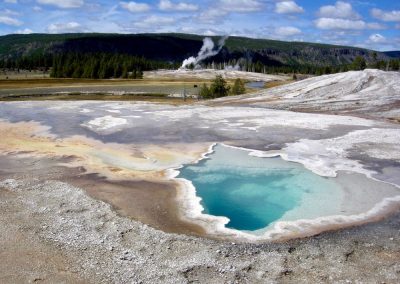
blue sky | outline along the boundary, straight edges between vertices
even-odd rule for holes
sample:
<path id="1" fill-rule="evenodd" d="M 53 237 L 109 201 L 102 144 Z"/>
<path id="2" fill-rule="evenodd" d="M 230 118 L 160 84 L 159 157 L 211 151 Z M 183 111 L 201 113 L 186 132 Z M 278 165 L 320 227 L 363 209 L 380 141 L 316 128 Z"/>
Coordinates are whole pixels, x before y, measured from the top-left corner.
<path id="1" fill-rule="evenodd" d="M 57 33 L 80 32 L 132 33 L 151 32 L 179 32 L 209 35 L 233 35 L 294 41 L 306 41 L 358 46 L 379 50 L 400 50 L 400 0 L 385 0 L 375 1 L 363 0 L 331 1 L 327 0 L 315 1 L 298 0 L 294 1 L 268 0 L 204 0 L 198 1 L 176 0 L 99 1 L 85 0 L 0 0 L 0 34 L 23 33 Z"/>

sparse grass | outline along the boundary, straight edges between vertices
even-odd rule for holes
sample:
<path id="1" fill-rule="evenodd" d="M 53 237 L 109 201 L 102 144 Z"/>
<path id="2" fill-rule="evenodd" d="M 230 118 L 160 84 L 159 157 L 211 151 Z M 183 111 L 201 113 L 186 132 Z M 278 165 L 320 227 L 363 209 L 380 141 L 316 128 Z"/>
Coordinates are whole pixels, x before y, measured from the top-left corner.
<path id="1" fill-rule="evenodd" d="M 0 101 L 26 101 L 49 100 L 101 100 L 124 101 L 146 101 L 159 103 L 180 104 L 187 104 L 197 101 L 194 99 L 188 99 L 185 101 L 181 98 L 176 98 L 168 97 L 169 94 L 176 93 L 181 93 L 185 88 L 189 95 L 197 92 L 193 85 L 197 85 L 199 89 L 203 83 L 210 84 L 210 80 L 189 78 L 176 78 L 138 79 L 134 80 L 124 79 L 72 79 L 40 78 L 30 77 L 32 78 L 6 79 L 0 80 Z M 265 84 L 264 88 L 270 88 L 293 82 L 292 81 L 273 81 Z M 126 94 L 111 94 L 114 86 L 116 93 L 120 91 L 117 87 L 123 87 L 122 89 Z M 245 93 L 252 93 L 257 89 L 247 88 Z M 228 85 L 232 87 L 234 79 L 227 79 Z M 99 94 L 97 89 L 101 89 L 102 86 L 107 87 L 107 91 L 103 90 Z M 30 89 L 36 90 L 31 92 Z M 132 85 L 132 89 L 128 88 Z M 145 94 L 137 94 L 141 92 Z"/>
<path id="2" fill-rule="evenodd" d="M 273 81 L 267 82 L 264 84 L 264 88 L 266 88 L 266 89 L 275 87 L 295 82 L 292 80 L 285 80 L 283 81 Z"/>
<path id="3" fill-rule="evenodd" d="M 9 72 L 0 71 L 0 80 L 14 80 L 19 79 L 17 80 L 26 79 L 39 79 L 50 78 L 49 73 L 44 73 L 41 71 L 34 71 L 28 72 L 30 71 L 12 72 L 7 71 Z"/>
<path id="4" fill-rule="evenodd" d="M 0 89 L 12 89 L 29 88 L 50 87 L 87 86 L 100 86 L 104 85 L 111 86 L 126 86 L 133 85 L 138 86 L 142 85 L 146 86 L 151 85 L 155 86 L 158 85 L 163 86 L 167 85 L 180 86 L 191 86 L 196 84 L 198 85 L 205 82 L 209 82 L 208 80 L 204 80 L 184 79 L 167 79 L 163 80 L 157 79 L 138 79 L 134 80 L 124 79 L 75 79 L 31 78 L 26 79 L 6 79 L 0 80 Z"/>
<path id="5" fill-rule="evenodd" d="M 68 101 L 91 100 L 97 100 L 101 101 L 105 100 L 110 101 L 146 101 L 156 103 L 166 103 L 175 105 L 190 104 L 197 101 L 197 100 L 189 98 L 185 100 L 181 98 L 174 98 L 170 97 L 166 94 L 147 94 L 143 95 L 133 94 L 118 95 L 100 94 L 90 94 L 72 93 L 70 94 L 55 94 L 47 95 L 49 94 L 29 95 L 13 95 L 1 98 L 0 97 L 0 101 L 45 101 L 49 100 L 60 101 Z"/>

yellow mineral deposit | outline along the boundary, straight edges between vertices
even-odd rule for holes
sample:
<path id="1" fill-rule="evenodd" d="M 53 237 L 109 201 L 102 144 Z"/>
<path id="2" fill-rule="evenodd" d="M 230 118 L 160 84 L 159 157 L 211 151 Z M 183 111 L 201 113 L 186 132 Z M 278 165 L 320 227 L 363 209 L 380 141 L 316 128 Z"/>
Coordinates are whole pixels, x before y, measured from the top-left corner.
<path id="1" fill-rule="evenodd" d="M 1 121 L 0 124 L 0 153 L 22 155 L 33 157 L 73 157 L 72 161 L 67 163 L 60 163 L 60 165 L 71 167 L 84 167 L 87 173 L 96 173 L 109 179 L 127 179 L 131 180 L 140 179 L 164 179 L 165 175 L 164 171 L 169 168 L 177 167 L 182 164 L 194 162 L 206 151 L 211 143 L 179 144 L 172 145 L 168 144 L 164 146 L 147 144 L 138 144 L 132 145 L 128 144 L 108 143 L 104 143 L 94 139 L 77 135 L 66 138 L 58 138 L 51 134 L 49 127 L 40 124 L 36 122 L 26 122 L 12 123 Z"/>

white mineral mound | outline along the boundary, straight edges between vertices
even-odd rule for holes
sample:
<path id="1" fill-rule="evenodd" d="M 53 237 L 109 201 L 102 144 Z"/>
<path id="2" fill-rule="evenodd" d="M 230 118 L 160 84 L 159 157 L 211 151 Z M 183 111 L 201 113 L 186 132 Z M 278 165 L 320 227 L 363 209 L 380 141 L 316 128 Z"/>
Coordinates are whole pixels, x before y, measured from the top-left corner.
<path id="1" fill-rule="evenodd" d="M 222 103 L 241 103 L 245 105 L 253 105 L 283 109 L 345 113 L 387 118 L 400 119 L 400 72 L 389 72 L 372 69 L 367 69 L 363 71 L 355 71 L 315 77 L 259 92 L 255 94 L 229 98 L 218 100 Z"/>
<path id="2" fill-rule="evenodd" d="M 280 81 L 290 79 L 286 76 L 265 74 L 259 73 L 249 72 L 234 70 L 225 70 L 203 69 L 192 70 L 184 69 L 178 70 L 165 70 L 149 71 L 144 73 L 144 77 L 147 79 L 160 79 L 164 78 L 179 79 L 204 79 L 209 80 L 214 79 L 216 75 L 222 75 L 226 79 L 234 79 L 239 78 L 247 80 L 268 82 L 271 81 Z"/>
<path id="3" fill-rule="evenodd" d="M 116 117 L 109 115 L 101 117 L 99 117 L 95 118 L 80 125 L 100 134 L 108 134 L 116 132 L 121 130 L 126 127 L 128 123 L 127 120 L 128 119 Z"/>

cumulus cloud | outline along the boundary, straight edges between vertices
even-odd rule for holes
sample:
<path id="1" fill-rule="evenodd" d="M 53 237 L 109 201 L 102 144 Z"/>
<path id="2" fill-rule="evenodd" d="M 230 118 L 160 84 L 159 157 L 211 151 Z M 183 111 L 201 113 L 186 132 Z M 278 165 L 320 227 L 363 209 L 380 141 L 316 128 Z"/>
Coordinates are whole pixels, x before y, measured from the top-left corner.
<path id="1" fill-rule="evenodd" d="M 160 26 L 161 25 L 170 25 L 176 22 L 176 21 L 174 18 L 170 17 L 165 17 L 153 15 L 152 16 L 144 18 L 134 24 L 135 27 L 140 28 L 145 28 L 154 27 L 156 28 Z"/>
<path id="2" fill-rule="evenodd" d="M 297 35 L 301 34 L 302 32 L 301 30 L 295 27 L 289 26 L 285 26 L 287 27 L 279 27 L 275 29 L 275 33 L 277 36 L 286 37 Z"/>
<path id="3" fill-rule="evenodd" d="M 395 50 L 399 49 L 400 45 L 400 38 L 395 38 L 397 37 L 391 38 L 389 39 L 382 35 L 378 33 L 376 34 L 371 34 L 365 42 L 365 47 L 368 48 L 372 48 L 382 50 Z"/>
<path id="4" fill-rule="evenodd" d="M 281 2 L 277 2 L 275 6 L 275 12 L 281 14 L 290 14 L 303 13 L 304 11 L 304 9 L 295 2 L 293 1 L 283 1 Z"/>
<path id="5" fill-rule="evenodd" d="M 213 24 L 214 24 L 224 19 L 224 18 L 228 13 L 227 11 L 219 9 L 210 9 L 203 12 L 198 16 L 198 20 L 199 20 L 204 23 Z"/>
<path id="6" fill-rule="evenodd" d="M 348 3 L 340 1 L 338 1 L 333 5 L 321 6 L 318 12 L 318 16 L 322 18 L 339 18 L 356 20 L 361 18 L 359 14 L 353 10 L 352 5 Z"/>
<path id="7" fill-rule="evenodd" d="M 75 22 L 70 22 L 66 23 L 55 23 L 51 24 L 47 27 L 47 31 L 50 33 L 71 33 L 78 32 L 82 31 L 82 27 L 79 23 Z"/>
<path id="8" fill-rule="evenodd" d="M 16 16 L 20 15 L 20 13 L 9 9 L 5 9 L 5 10 L 0 11 L 0 15 L 5 16 L 3 15 L 10 16 Z"/>
<path id="9" fill-rule="evenodd" d="M 161 0 L 159 3 L 159 8 L 160 10 L 169 11 L 197 11 L 199 7 L 198 6 L 198 5 L 181 2 L 177 3 L 174 3 L 168 0 Z"/>
<path id="10" fill-rule="evenodd" d="M 367 23 L 367 27 L 370 29 L 375 30 L 380 30 L 387 29 L 387 27 L 386 26 L 379 23 L 373 22 L 371 23 Z"/>
<path id="11" fill-rule="evenodd" d="M 375 18 L 384 21 L 390 22 L 391 21 L 395 21 L 393 22 L 399 21 L 400 23 L 400 10 L 385 11 L 380 9 L 375 8 L 371 10 L 371 15 Z"/>
<path id="12" fill-rule="evenodd" d="M 5 15 L 0 15 L 0 23 L 7 25 L 14 26 L 20 26 L 24 23 L 19 20 L 9 16 Z"/>
<path id="13" fill-rule="evenodd" d="M 373 34 L 369 36 L 368 41 L 372 43 L 386 43 L 387 41 L 387 39 L 383 36 L 382 35 L 377 33 L 378 34 Z"/>
<path id="14" fill-rule="evenodd" d="M 133 13 L 136 13 L 145 12 L 149 10 L 150 10 L 150 6 L 148 4 L 144 3 L 140 3 L 131 1 L 132 2 L 120 2 L 121 7 Z"/>
<path id="15" fill-rule="evenodd" d="M 206 10 L 202 11 L 197 17 L 198 20 L 204 23 L 211 24 L 215 24 L 224 20 L 230 13 L 234 12 L 239 13 L 243 13 L 256 12 L 261 10 L 263 6 L 259 1 L 251 0 L 219 0 L 214 6 L 210 7 Z"/>
<path id="16" fill-rule="evenodd" d="M 337 18 L 318 18 L 314 23 L 317 28 L 325 30 L 361 30 L 366 29 L 377 30 L 386 29 L 386 26 L 383 25 L 378 23 L 368 23 L 362 20 L 353 20 Z"/>
<path id="17" fill-rule="evenodd" d="M 252 12 L 259 11 L 263 8 L 261 2 L 254 0 L 220 0 L 218 4 L 218 7 L 228 12 L 244 12 L 242 13 L 248 12 Z"/>
<path id="18" fill-rule="evenodd" d="M 375 30 L 386 29 L 386 26 L 379 23 L 374 22 L 370 23 L 364 21 L 358 13 L 354 11 L 352 5 L 349 3 L 341 1 L 337 1 L 334 5 L 321 6 L 317 14 L 318 14 L 319 18 L 314 21 L 315 26 L 320 29 L 327 30 L 362 30 L 366 29 Z"/>
<path id="19" fill-rule="evenodd" d="M 327 30 L 333 29 L 344 30 L 359 30 L 364 29 L 368 26 L 367 25 L 364 21 L 360 20 L 353 20 L 334 18 L 320 18 L 315 21 L 316 28 Z"/>
<path id="20" fill-rule="evenodd" d="M 52 5 L 61 8 L 78 8 L 84 5 L 84 1 L 82 0 L 37 0 L 37 3 L 47 5 Z"/>
<path id="21" fill-rule="evenodd" d="M 24 29 L 15 31 L 15 34 L 30 34 L 34 32 L 31 30 L 32 29 L 27 28 Z"/>

